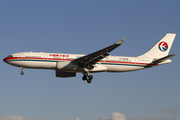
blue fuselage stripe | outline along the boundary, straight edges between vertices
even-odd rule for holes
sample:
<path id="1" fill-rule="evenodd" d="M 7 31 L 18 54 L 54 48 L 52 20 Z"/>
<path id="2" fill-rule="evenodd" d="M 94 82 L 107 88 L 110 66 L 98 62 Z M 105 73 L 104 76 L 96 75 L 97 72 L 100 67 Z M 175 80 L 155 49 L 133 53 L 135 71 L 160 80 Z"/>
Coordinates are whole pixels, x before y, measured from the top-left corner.
<path id="1" fill-rule="evenodd" d="M 123 63 L 113 63 L 107 62 L 103 62 L 100 64 L 107 65 L 115 65 L 128 66 L 132 66 L 145 67 L 151 67 L 154 65 L 145 65 L 137 64 Z M 46 60 L 32 59 L 11 59 L 13 60 L 9 60 L 6 62 L 15 61 L 30 61 L 43 62 L 56 62 L 63 61 L 66 59 L 62 60 Z M 70 60 L 65 60 L 68 61 L 72 61 Z"/>

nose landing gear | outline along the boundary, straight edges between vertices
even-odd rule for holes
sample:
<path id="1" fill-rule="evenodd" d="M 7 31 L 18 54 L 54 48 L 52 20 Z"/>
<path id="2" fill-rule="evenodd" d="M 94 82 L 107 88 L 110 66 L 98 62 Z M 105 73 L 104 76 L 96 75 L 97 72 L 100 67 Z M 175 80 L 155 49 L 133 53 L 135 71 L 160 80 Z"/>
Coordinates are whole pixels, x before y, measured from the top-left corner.
<path id="1" fill-rule="evenodd" d="M 22 75 L 24 75 L 23 68 L 24 67 L 20 67 L 21 72 L 19 73 Z"/>

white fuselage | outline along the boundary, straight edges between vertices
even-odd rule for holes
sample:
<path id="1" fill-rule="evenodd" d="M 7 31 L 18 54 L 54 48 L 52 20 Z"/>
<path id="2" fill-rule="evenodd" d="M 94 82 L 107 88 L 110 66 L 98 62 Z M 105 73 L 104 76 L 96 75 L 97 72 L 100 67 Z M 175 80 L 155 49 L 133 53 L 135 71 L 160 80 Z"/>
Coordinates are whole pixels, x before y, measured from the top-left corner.
<path id="1" fill-rule="evenodd" d="M 83 54 L 73 54 L 57 53 L 53 53 L 33 52 L 20 52 L 22 53 L 18 53 L 12 54 L 4 59 L 5 62 L 9 64 L 14 66 L 26 68 L 41 69 L 48 69 L 64 71 L 73 72 L 82 72 L 83 70 L 82 68 L 73 64 L 67 64 L 68 67 L 58 67 L 61 66 L 61 63 L 69 63 L 78 58 L 84 56 Z M 114 56 L 108 56 L 95 64 L 93 68 L 88 71 L 91 72 L 124 72 L 138 70 L 154 66 L 159 65 L 157 64 L 151 64 L 151 63 L 153 59 L 147 58 L 136 57 Z M 171 60 L 170 60 L 168 61 L 164 62 L 167 63 L 171 62 Z"/>
<path id="2" fill-rule="evenodd" d="M 91 53 L 86 55 L 82 54 L 77 54 L 55 53 L 33 52 L 26 52 L 16 53 L 12 54 L 2 60 L 7 63 L 14 66 L 20 67 L 21 71 L 20 74 L 22 75 L 24 74 L 23 69 L 24 68 L 41 69 L 50 69 L 55 70 L 56 76 L 57 77 L 75 77 L 77 72 L 79 72 L 83 74 L 82 80 L 87 81 L 87 83 L 91 83 L 93 76 L 88 74 L 90 73 L 101 72 L 125 72 L 138 70 L 147 68 L 163 64 L 169 63 L 171 62 L 170 58 L 171 58 L 177 54 L 169 55 L 168 55 L 176 34 L 168 33 L 158 42 L 148 51 L 144 54 L 140 56 L 136 57 L 114 56 L 110 56 L 110 52 L 121 45 L 124 41 L 124 37 L 116 43 L 97 51 Z"/>

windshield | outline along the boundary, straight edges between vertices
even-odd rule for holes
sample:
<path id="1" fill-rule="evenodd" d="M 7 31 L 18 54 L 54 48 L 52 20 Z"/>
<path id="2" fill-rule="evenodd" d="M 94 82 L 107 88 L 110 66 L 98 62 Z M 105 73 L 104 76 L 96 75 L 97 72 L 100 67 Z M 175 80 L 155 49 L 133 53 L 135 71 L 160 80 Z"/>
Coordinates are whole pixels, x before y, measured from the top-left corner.
<path id="1" fill-rule="evenodd" d="M 8 57 L 13 57 L 13 55 L 9 55 Z"/>

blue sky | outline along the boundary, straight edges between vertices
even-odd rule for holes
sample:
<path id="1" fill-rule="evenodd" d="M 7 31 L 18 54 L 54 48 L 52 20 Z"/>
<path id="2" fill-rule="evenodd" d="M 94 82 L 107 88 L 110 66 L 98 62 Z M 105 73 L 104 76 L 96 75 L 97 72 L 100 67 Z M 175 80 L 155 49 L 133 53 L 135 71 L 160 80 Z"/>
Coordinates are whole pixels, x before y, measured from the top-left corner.
<path id="1" fill-rule="evenodd" d="M 93 0 L 89 1 L 77 0 L 60 1 L 56 0 L 33 0 L 29 1 L 19 0 L 14 1 L 0 0 L 0 56 L 1 60 L 0 65 L 0 82 L 0 119 L 3 120 L 7 118 L 17 120 L 45 120 L 103 120 L 115 120 L 114 115 L 121 115 L 124 117 L 116 120 L 136 120 L 141 118 L 143 120 L 176 120 L 180 119 L 180 75 L 179 56 L 180 14 L 179 0 L 153 0 L 149 1 L 137 0 L 131 0 L 127 1 L 119 0 L 110 1 L 104 0 Z M 125 38 L 125 42 L 118 48 L 111 52 L 111 55 L 124 56 L 137 56 L 144 53 L 163 37 L 167 33 L 176 33 L 177 35 L 173 44 L 170 54 L 178 54 L 172 58 L 173 62 L 169 64 L 164 65 L 144 70 L 124 73 L 97 73 L 93 74 L 94 78 L 91 84 L 82 81 L 82 74 L 77 74 L 76 78 L 56 78 L 53 70 L 42 70 L 24 69 L 25 74 L 22 77 L 19 73 L 20 69 L 4 63 L 3 58 L 12 53 L 29 51 L 40 52 L 48 52 L 86 54 L 93 52 L 117 42 L 120 38 Z"/>

